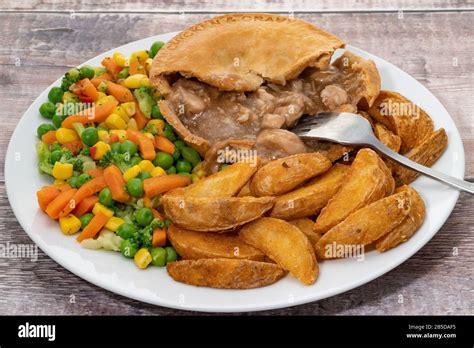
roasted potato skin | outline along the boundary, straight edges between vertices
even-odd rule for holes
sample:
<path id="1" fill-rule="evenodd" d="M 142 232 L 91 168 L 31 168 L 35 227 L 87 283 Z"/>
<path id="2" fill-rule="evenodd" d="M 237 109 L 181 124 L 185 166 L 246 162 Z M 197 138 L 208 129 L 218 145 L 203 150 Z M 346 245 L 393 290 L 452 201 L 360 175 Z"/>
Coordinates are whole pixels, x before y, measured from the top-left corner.
<path id="1" fill-rule="evenodd" d="M 288 222 L 296 227 L 307 236 L 310 242 L 313 246 L 314 247 L 317 242 L 318 242 L 322 235 L 323 234 L 316 233 L 313 231 L 313 227 L 314 223 L 311 219 L 307 218 L 297 218 L 299 219 L 289 220 Z"/>
<path id="2" fill-rule="evenodd" d="M 209 176 L 185 188 L 184 191 L 187 196 L 194 197 L 230 197 L 235 195 L 242 189 L 257 170 L 257 166 L 250 163 L 241 162 L 237 162 L 216 173 Z"/>
<path id="3" fill-rule="evenodd" d="M 425 205 L 419 193 L 414 188 L 404 185 L 396 189 L 396 193 L 408 191 L 411 207 L 410 212 L 401 223 L 388 233 L 377 240 L 375 244 L 376 249 L 380 252 L 383 252 L 393 248 L 406 241 L 413 236 L 413 235 L 420 227 L 423 223 L 425 216 Z"/>
<path id="4" fill-rule="evenodd" d="M 276 197 L 275 204 L 270 213 L 271 217 L 287 220 L 302 218 L 318 214 L 321 210 L 336 193 L 339 189 L 350 167 L 342 164 L 336 164 L 335 166 L 322 175 L 315 178 L 303 186 L 280 196 Z"/>
<path id="5" fill-rule="evenodd" d="M 374 103 L 368 110 L 369 115 L 382 124 L 395 134 L 401 138 L 401 145 L 400 152 L 404 154 L 412 149 L 423 141 L 427 136 L 433 132 L 433 122 L 426 112 L 406 98 L 398 93 L 390 91 L 381 91 Z M 404 107 L 406 112 L 399 111 Z"/>
<path id="6" fill-rule="evenodd" d="M 313 230 L 317 233 L 324 233 L 342 221 L 353 212 L 364 206 L 393 193 L 394 187 L 394 181 L 392 177 L 391 172 L 386 165 L 376 153 L 370 149 L 361 149 L 357 154 L 346 176 L 342 185 L 335 195 L 330 199 L 317 218 Z"/>
<path id="7" fill-rule="evenodd" d="M 172 224 L 167 231 L 167 236 L 170 242 L 180 256 L 184 259 L 222 258 L 241 259 L 247 259 L 257 261 L 264 261 L 265 255 L 260 251 L 242 241 L 237 235 L 231 234 L 198 232 L 182 229 Z"/>
<path id="8" fill-rule="evenodd" d="M 250 189 L 253 194 L 258 197 L 279 195 L 290 191 L 304 182 L 309 179 L 323 173 L 331 168 L 332 164 L 326 157 L 318 153 L 302 153 L 278 159 L 270 162 L 260 168 L 254 175 L 250 184 Z"/>
<path id="9" fill-rule="evenodd" d="M 167 268 L 168 273 L 174 280 L 191 285 L 197 286 L 228 289 L 246 289 L 262 287 L 273 283 L 284 277 L 287 273 L 285 270 L 276 264 L 242 259 L 235 259 L 222 258 L 218 259 L 185 260 L 168 263 Z"/>
<path id="10" fill-rule="evenodd" d="M 349 215 L 346 219 L 335 226 L 322 236 L 316 245 L 316 252 L 318 259 L 329 259 L 337 256 L 327 252 L 327 246 L 336 245 L 348 245 L 365 246 L 370 244 L 391 231 L 405 219 L 411 210 L 411 204 L 410 195 L 408 191 L 403 191 L 381 199 L 364 207 Z"/>
<path id="11" fill-rule="evenodd" d="M 165 213 L 176 225 L 182 228 L 197 231 L 209 232 L 229 230 L 256 219 L 272 208 L 274 203 L 274 197 L 224 197 L 218 198 L 196 197 L 189 197 L 172 192 L 163 196 L 162 201 Z"/>
<path id="12" fill-rule="evenodd" d="M 313 248 L 306 235 L 295 226 L 283 220 L 272 218 L 264 217 L 246 225 L 239 231 L 239 237 L 249 244 L 259 249 L 279 265 L 290 272 L 294 276 L 303 283 L 309 285 L 315 282 L 319 272 L 319 268 L 317 264 Z"/>
<path id="13" fill-rule="evenodd" d="M 446 148 L 448 143 L 448 139 L 444 129 L 440 128 L 427 137 L 417 146 L 405 155 L 410 159 L 425 166 L 431 167 L 441 156 Z M 400 165 L 392 162 L 393 174 L 397 186 L 407 185 L 416 179 L 420 174 Z"/>
<path id="14" fill-rule="evenodd" d="M 401 143 L 401 138 L 386 128 L 383 124 L 379 123 L 377 123 L 374 127 L 374 132 L 376 136 L 380 141 L 381 142 L 392 150 L 398 153 L 400 151 Z"/>

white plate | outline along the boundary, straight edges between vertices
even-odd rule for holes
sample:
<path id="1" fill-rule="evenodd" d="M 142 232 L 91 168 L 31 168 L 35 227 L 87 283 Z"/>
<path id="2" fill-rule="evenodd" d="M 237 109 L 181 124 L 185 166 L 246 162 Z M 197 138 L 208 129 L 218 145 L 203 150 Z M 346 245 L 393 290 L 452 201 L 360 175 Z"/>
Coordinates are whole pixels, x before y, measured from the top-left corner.
<path id="1" fill-rule="evenodd" d="M 49 181 L 38 173 L 35 147 L 37 126 L 44 121 L 38 111 L 39 106 L 46 101 L 49 89 L 60 84 L 59 79 L 45 90 L 33 103 L 21 119 L 11 139 L 6 156 L 5 175 L 7 193 L 15 215 L 23 228 L 34 242 L 49 256 L 69 271 L 98 286 L 130 298 L 158 305 L 181 309 L 215 312 L 234 312 L 273 309 L 308 303 L 344 292 L 364 284 L 395 268 L 410 257 L 426 244 L 441 227 L 451 213 L 459 196 L 457 191 L 427 178 L 419 178 L 413 185 L 422 195 L 427 207 L 427 216 L 422 228 L 407 242 L 394 249 L 384 253 L 368 252 L 363 263 L 351 258 L 321 263 L 320 277 L 314 285 L 306 287 L 290 276 L 270 286 L 248 290 L 224 290 L 194 287 L 173 281 L 167 274 L 164 268 L 150 267 L 145 270 L 138 270 L 132 261 L 117 253 L 83 249 L 76 241 L 74 236 L 64 236 L 60 231 L 58 225 L 38 209 L 35 192 Z M 433 118 L 436 128 L 445 127 L 449 138 L 449 147 L 433 168 L 458 178 L 464 178 L 464 151 L 459 133 L 451 117 L 441 103 L 422 85 L 413 78 L 393 65 L 367 52 L 348 46 L 350 51 L 375 61 L 382 77 L 382 88 L 399 92 L 421 106 Z M 133 51 L 147 49 L 156 40 L 167 41 L 177 33 L 170 33 L 137 41 L 111 50 L 84 63 L 99 67 L 101 59 L 119 50 L 127 56 Z"/>

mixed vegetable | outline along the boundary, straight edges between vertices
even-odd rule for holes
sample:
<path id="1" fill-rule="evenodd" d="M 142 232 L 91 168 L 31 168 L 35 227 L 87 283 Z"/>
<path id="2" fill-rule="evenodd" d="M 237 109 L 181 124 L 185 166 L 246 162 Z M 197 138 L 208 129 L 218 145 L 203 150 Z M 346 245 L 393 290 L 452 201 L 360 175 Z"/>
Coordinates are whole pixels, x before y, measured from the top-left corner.
<path id="1" fill-rule="evenodd" d="M 160 213 L 160 198 L 163 193 L 199 180 L 205 174 L 200 168 L 201 158 L 195 150 L 187 146 L 175 133 L 172 127 L 164 120 L 158 105 L 161 95 L 150 86 L 149 73 L 152 59 L 163 46 L 164 42 L 155 42 L 148 51 L 133 52 L 128 59 L 118 52 L 102 61 L 102 67 L 84 66 L 72 69 L 63 77 L 61 87 L 54 87 L 49 91 L 48 100 L 39 107 L 39 114 L 50 122 L 40 125 L 37 130 L 38 141 L 36 147 L 40 172 L 53 177 L 55 182 L 38 190 L 37 197 L 40 208 L 51 218 L 57 220 L 63 233 L 69 235 L 78 233 L 77 240 L 86 248 L 120 251 L 123 256 L 134 259 L 136 265 L 142 270 L 150 265 L 162 266 L 177 259 L 176 251 L 168 244 L 166 233 L 171 222 Z"/>

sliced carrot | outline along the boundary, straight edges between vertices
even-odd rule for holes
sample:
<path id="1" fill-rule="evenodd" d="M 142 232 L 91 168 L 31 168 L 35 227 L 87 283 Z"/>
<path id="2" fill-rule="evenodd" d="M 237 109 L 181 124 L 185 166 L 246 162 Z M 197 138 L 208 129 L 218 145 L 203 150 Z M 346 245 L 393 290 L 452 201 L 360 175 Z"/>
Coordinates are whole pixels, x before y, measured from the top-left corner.
<path id="1" fill-rule="evenodd" d="M 45 186 L 36 192 L 38 203 L 40 207 L 43 211 L 45 211 L 48 205 L 57 197 L 63 192 L 72 188 L 67 184 L 62 184 L 64 185 L 55 185 Z"/>
<path id="2" fill-rule="evenodd" d="M 114 165 L 111 165 L 104 170 L 104 178 L 106 183 L 112 194 L 112 198 L 117 201 L 121 202 L 125 202 L 129 200 L 130 196 L 125 190 L 125 181 L 122 173 L 118 167 Z"/>
<path id="3" fill-rule="evenodd" d="M 190 179 L 186 176 L 178 174 L 172 174 L 164 176 L 151 178 L 143 180 L 143 185 L 146 197 L 152 197 L 157 195 L 168 191 L 175 188 L 185 186 L 190 183 Z"/>
<path id="4" fill-rule="evenodd" d="M 112 82 L 110 81 L 106 81 L 108 94 L 112 95 L 114 97 L 120 102 L 124 103 L 125 102 L 132 102 L 135 100 L 133 95 L 131 91 L 128 88 Z"/>
<path id="5" fill-rule="evenodd" d="M 98 192 L 107 186 L 105 180 L 103 176 L 97 177 L 92 179 L 81 186 L 77 191 L 72 199 L 73 203 L 64 207 L 58 216 L 66 216 L 86 198 Z"/>
<path id="6" fill-rule="evenodd" d="M 175 151 L 175 145 L 167 138 L 163 136 L 155 136 L 155 147 L 161 151 L 166 152 L 170 154 L 173 154 Z"/>
<path id="7" fill-rule="evenodd" d="M 46 209 L 45 212 L 53 219 L 58 219 L 59 217 L 60 212 L 67 206 L 71 206 L 72 200 L 77 191 L 77 189 L 71 189 L 65 191 L 61 193 L 53 200 L 48 204 Z"/>
<path id="8" fill-rule="evenodd" d="M 118 104 L 118 100 L 111 100 L 101 105 L 97 105 L 87 109 L 77 114 L 69 116 L 62 122 L 62 127 L 68 128 L 72 128 L 73 123 L 80 123 L 84 124 L 91 123 L 99 123 L 104 121 L 113 111 Z"/>
<path id="9" fill-rule="evenodd" d="M 101 65 L 103 65 L 114 79 L 115 79 L 116 75 L 122 70 L 122 67 L 115 63 L 112 58 L 108 57 L 102 60 Z"/>
<path id="10" fill-rule="evenodd" d="M 93 207 L 99 200 L 99 199 L 96 195 L 92 195 L 83 199 L 77 206 L 73 212 L 74 216 L 80 217 L 85 214 L 91 211 L 92 211 Z"/>
<path id="11" fill-rule="evenodd" d="M 56 136 L 56 132 L 55 130 L 51 130 L 51 131 L 46 132 L 41 138 L 42 141 L 49 145 L 50 145 L 57 141 Z"/>
<path id="12" fill-rule="evenodd" d="M 91 82 L 88 78 L 86 78 L 77 82 L 70 87 L 70 90 L 74 92 L 76 94 L 80 96 L 85 96 L 89 98 L 90 100 L 95 101 L 99 98 L 99 94 L 96 87 Z"/>
<path id="13" fill-rule="evenodd" d="M 135 60 L 130 61 L 129 71 L 129 75 L 142 74 L 146 74 L 145 62 L 143 63 L 142 63 L 137 59 L 133 59 Z"/>
<path id="14" fill-rule="evenodd" d="M 137 144 L 138 144 L 140 152 L 143 158 L 144 159 L 148 160 L 152 160 L 155 158 L 156 154 L 154 146 L 153 141 L 141 133 L 135 130 L 133 130 L 129 128 L 128 130 L 127 128 L 127 138 L 133 142 Z"/>
<path id="15" fill-rule="evenodd" d="M 78 139 L 79 140 L 74 140 L 70 142 L 64 143 L 61 145 L 66 148 L 70 151 L 75 155 L 79 153 L 81 150 L 83 146 L 82 141 Z"/>
<path id="16" fill-rule="evenodd" d="M 95 215 L 87 225 L 76 239 L 76 240 L 80 242 L 85 239 L 93 238 L 105 225 L 107 222 L 109 218 L 108 216 L 101 212 L 99 212 L 99 213 Z"/>
<path id="17" fill-rule="evenodd" d="M 106 74 L 101 75 L 98 77 L 91 79 L 91 83 L 97 88 L 103 81 L 110 81 L 114 78 L 108 73 L 104 73 Z"/>
<path id="18" fill-rule="evenodd" d="M 138 130 L 142 130 L 145 127 L 149 120 L 141 111 L 137 102 L 135 103 L 135 108 L 136 112 L 134 116 L 133 117 L 135 120 L 136 121 Z"/>
<path id="19" fill-rule="evenodd" d="M 157 228 L 153 230 L 152 241 L 153 248 L 154 247 L 161 247 L 166 245 L 166 238 L 167 240 L 166 234 L 166 230 L 158 228 Z"/>
<path id="20" fill-rule="evenodd" d="M 86 171 L 86 174 L 88 174 L 95 178 L 95 177 L 102 176 L 103 176 L 104 169 L 100 167 L 95 168 L 97 169 L 93 169 Z"/>
<path id="21" fill-rule="evenodd" d="M 153 217 L 159 219 L 163 221 L 163 217 L 162 216 L 156 209 L 152 209 L 152 211 Z"/>

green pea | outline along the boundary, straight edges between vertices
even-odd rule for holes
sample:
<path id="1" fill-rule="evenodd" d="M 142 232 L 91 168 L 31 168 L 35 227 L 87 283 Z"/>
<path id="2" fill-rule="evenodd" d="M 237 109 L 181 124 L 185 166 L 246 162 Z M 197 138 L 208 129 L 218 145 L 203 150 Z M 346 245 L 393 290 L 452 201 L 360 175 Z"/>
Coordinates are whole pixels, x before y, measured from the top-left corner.
<path id="1" fill-rule="evenodd" d="M 87 182 L 92 179 L 92 176 L 88 174 L 83 173 L 78 176 L 77 186 L 79 187 L 86 183 Z"/>
<path id="2" fill-rule="evenodd" d="M 37 134 L 40 139 L 45 133 L 46 133 L 50 131 L 55 130 L 55 128 L 53 125 L 49 124 L 41 124 L 37 129 Z"/>
<path id="3" fill-rule="evenodd" d="M 186 147 L 186 146 L 185 142 L 181 140 L 178 140 L 174 142 L 175 147 L 179 149 L 181 149 L 185 147 Z"/>
<path id="4" fill-rule="evenodd" d="M 138 224 L 143 227 L 146 226 L 152 222 L 153 218 L 152 210 L 149 208 L 142 208 L 138 210 L 135 217 Z"/>
<path id="5" fill-rule="evenodd" d="M 81 139 L 84 144 L 88 146 L 92 146 L 96 144 L 97 143 L 99 139 L 98 136 L 98 132 L 96 128 L 92 127 L 87 127 L 81 134 Z"/>
<path id="6" fill-rule="evenodd" d="M 165 170 L 169 169 L 173 164 L 174 160 L 173 156 L 168 153 L 164 152 L 158 152 L 154 160 L 153 159 L 153 164 L 162 168 Z"/>
<path id="7" fill-rule="evenodd" d="M 154 57 L 158 52 L 165 44 L 163 41 L 155 41 L 151 46 L 149 52 L 149 56 L 150 58 L 154 58 Z"/>
<path id="8" fill-rule="evenodd" d="M 121 241 L 120 246 L 120 250 L 122 254 L 123 255 L 128 258 L 133 258 L 138 250 L 137 246 L 129 240 L 127 239 L 125 239 Z"/>
<path id="9" fill-rule="evenodd" d="M 145 171 L 141 171 L 138 175 L 137 178 L 142 179 L 140 180 L 144 180 L 152 177 L 150 173 Z"/>
<path id="10" fill-rule="evenodd" d="M 51 146 L 51 151 L 61 150 L 62 147 L 60 143 L 58 142 L 54 142 Z"/>
<path id="11" fill-rule="evenodd" d="M 52 119 L 52 122 L 56 128 L 60 128 L 62 123 L 66 116 L 61 115 L 59 114 L 55 114 Z"/>
<path id="12" fill-rule="evenodd" d="M 111 147 L 111 151 L 115 152 L 116 153 L 120 153 L 121 149 L 121 145 L 120 142 L 115 142 L 110 145 Z"/>
<path id="13" fill-rule="evenodd" d="M 176 167 L 174 166 L 172 166 L 166 170 L 167 174 L 176 174 L 177 172 Z"/>
<path id="14" fill-rule="evenodd" d="M 191 163 L 194 166 L 201 162 L 201 158 L 198 152 L 192 148 L 188 147 L 183 147 L 181 150 L 182 157 L 187 161 Z"/>
<path id="15" fill-rule="evenodd" d="M 151 115 L 153 119 L 163 119 L 163 116 L 157 104 L 152 106 Z"/>
<path id="16" fill-rule="evenodd" d="M 178 172 L 177 174 L 184 176 L 185 176 L 191 179 L 191 174 L 187 172 Z"/>
<path id="17" fill-rule="evenodd" d="M 86 65 L 82 67 L 79 70 L 82 78 L 86 78 L 91 79 L 94 77 L 95 73 L 94 69 L 91 67 Z"/>
<path id="18" fill-rule="evenodd" d="M 53 103 L 54 104 L 59 103 L 63 100 L 62 99 L 64 92 L 60 87 L 54 87 L 49 91 L 48 96 L 49 101 Z"/>
<path id="19" fill-rule="evenodd" d="M 132 196 L 137 198 L 142 196 L 143 194 L 143 185 L 142 180 L 141 180 L 138 178 L 133 178 L 128 181 L 126 185 L 127 189 L 127 190 Z"/>
<path id="20" fill-rule="evenodd" d="M 175 150 L 172 156 L 173 156 L 174 160 L 178 160 L 180 158 L 181 154 L 181 152 L 179 148 L 177 147 L 175 147 Z"/>
<path id="21" fill-rule="evenodd" d="M 77 184 L 78 178 L 77 176 L 73 176 L 67 180 L 67 183 L 73 188 L 77 188 Z"/>
<path id="22" fill-rule="evenodd" d="M 50 159 L 50 163 L 54 165 L 55 163 L 61 159 L 63 153 L 59 150 L 54 150 L 56 151 L 51 152 Z"/>
<path id="23" fill-rule="evenodd" d="M 185 160 L 178 160 L 176 164 L 176 168 L 178 172 L 187 172 L 187 173 L 191 172 L 192 168 L 192 167 L 191 163 Z"/>
<path id="24" fill-rule="evenodd" d="M 138 149 L 138 145 L 129 140 L 127 140 L 120 144 L 120 152 L 123 153 L 129 152 L 130 156 L 133 156 L 137 153 Z"/>
<path id="25" fill-rule="evenodd" d="M 92 213 L 88 213 L 83 215 L 79 218 L 81 223 L 81 229 L 84 229 L 90 222 L 94 216 Z"/>
<path id="26" fill-rule="evenodd" d="M 107 206 L 111 206 L 113 205 L 113 201 L 112 194 L 110 189 L 106 187 L 107 188 L 102 189 L 99 194 L 99 202 L 104 205 Z"/>
<path id="27" fill-rule="evenodd" d="M 138 165 L 142 160 L 143 159 L 139 156 L 134 156 L 132 157 L 130 162 L 131 166 Z"/>
<path id="28" fill-rule="evenodd" d="M 56 108 L 54 104 L 50 102 L 45 102 L 40 106 L 39 111 L 42 116 L 48 119 L 52 119 L 55 114 Z"/>
<path id="29" fill-rule="evenodd" d="M 136 233 L 136 229 L 134 225 L 129 223 L 125 223 L 121 225 L 120 225 L 117 231 L 117 233 L 121 238 L 126 239 L 130 239 Z"/>
<path id="30" fill-rule="evenodd" d="M 177 140 L 177 138 L 175 134 L 172 130 L 166 129 L 163 131 L 163 135 L 169 139 L 169 140 L 173 142 Z"/>
<path id="31" fill-rule="evenodd" d="M 170 246 L 169 246 L 165 248 L 166 252 L 166 263 L 172 262 L 177 260 L 178 256 L 174 248 Z"/>
<path id="32" fill-rule="evenodd" d="M 152 259 L 152 264 L 156 266 L 162 267 L 166 265 L 166 258 L 167 254 L 165 249 L 161 247 L 156 247 L 158 248 L 152 248 L 150 252 Z"/>

